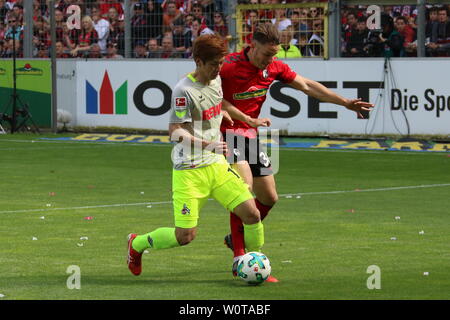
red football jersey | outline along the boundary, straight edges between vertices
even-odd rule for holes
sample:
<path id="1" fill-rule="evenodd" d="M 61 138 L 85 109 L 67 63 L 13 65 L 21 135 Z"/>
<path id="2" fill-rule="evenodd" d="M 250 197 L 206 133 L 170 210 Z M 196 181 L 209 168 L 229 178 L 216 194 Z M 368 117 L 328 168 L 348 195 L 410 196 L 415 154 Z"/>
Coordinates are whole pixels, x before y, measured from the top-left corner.
<path id="1" fill-rule="evenodd" d="M 227 55 L 224 63 L 220 72 L 222 83 L 223 97 L 242 112 L 254 118 L 259 118 L 262 105 L 266 99 L 266 95 L 271 84 L 276 80 L 282 81 L 284 83 L 290 83 L 295 79 L 296 73 L 286 64 L 275 57 L 273 61 L 264 71 L 251 64 L 247 56 L 248 48 L 240 52 Z M 234 125 L 230 126 L 227 122 L 222 122 L 221 131 L 224 132 L 228 129 L 233 130 L 235 134 L 239 134 L 251 138 L 256 137 L 256 132 L 254 128 L 243 122 L 238 120 L 234 120 Z"/>

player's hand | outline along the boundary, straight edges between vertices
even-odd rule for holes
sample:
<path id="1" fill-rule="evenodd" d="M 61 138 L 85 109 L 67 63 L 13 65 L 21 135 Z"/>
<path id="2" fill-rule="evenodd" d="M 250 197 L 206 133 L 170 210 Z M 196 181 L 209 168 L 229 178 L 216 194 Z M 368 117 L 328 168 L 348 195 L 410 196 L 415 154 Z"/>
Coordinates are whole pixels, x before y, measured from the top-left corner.
<path id="1" fill-rule="evenodd" d="M 251 126 L 254 127 L 258 127 L 262 126 L 263 127 L 267 127 L 271 126 L 271 120 L 268 118 L 250 118 L 247 123 Z"/>
<path id="2" fill-rule="evenodd" d="M 356 112 L 359 118 L 363 119 L 364 118 L 361 113 L 361 111 L 371 111 L 371 109 L 375 106 L 372 104 L 367 102 L 361 101 L 361 98 L 357 98 L 359 99 L 351 99 L 346 101 L 345 107 L 348 109 Z"/>
<path id="3" fill-rule="evenodd" d="M 223 110 L 222 109 L 223 120 L 224 120 L 230 124 L 232 126 L 234 125 L 234 121 L 233 120 L 227 111 Z"/>
<path id="4" fill-rule="evenodd" d="M 221 154 L 227 154 L 228 152 L 228 147 L 226 142 L 222 141 L 217 141 L 219 142 L 211 142 L 203 149 L 210 151 L 214 153 Z"/>

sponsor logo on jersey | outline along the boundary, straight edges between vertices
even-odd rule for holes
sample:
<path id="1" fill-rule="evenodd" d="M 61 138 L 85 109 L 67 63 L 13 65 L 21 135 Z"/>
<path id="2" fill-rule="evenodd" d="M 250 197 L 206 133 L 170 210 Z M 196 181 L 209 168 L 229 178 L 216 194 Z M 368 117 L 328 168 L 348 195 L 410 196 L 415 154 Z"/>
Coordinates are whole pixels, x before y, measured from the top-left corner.
<path id="1" fill-rule="evenodd" d="M 253 86 L 246 91 L 241 93 L 235 93 L 232 97 L 236 100 L 243 100 L 260 97 L 266 95 L 268 90 L 267 88 L 262 88 L 258 89 L 257 87 Z"/>
<path id="2" fill-rule="evenodd" d="M 203 110 L 202 115 L 202 120 L 209 120 L 221 114 L 221 110 L 222 104 L 221 101 L 219 104 L 210 108 L 206 110 Z"/>
<path id="3" fill-rule="evenodd" d="M 268 78 L 269 74 L 268 70 L 266 69 L 264 69 L 262 73 L 264 79 L 265 77 L 265 79 Z"/>

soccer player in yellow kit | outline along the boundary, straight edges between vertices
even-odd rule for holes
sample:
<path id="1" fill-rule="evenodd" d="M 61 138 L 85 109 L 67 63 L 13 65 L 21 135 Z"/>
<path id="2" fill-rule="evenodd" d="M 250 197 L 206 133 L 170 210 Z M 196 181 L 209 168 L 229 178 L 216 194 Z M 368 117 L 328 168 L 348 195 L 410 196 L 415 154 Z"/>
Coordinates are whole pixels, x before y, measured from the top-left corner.
<path id="1" fill-rule="evenodd" d="M 145 249 L 155 250 L 172 248 L 188 244 L 195 238 L 200 211 L 209 197 L 213 197 L 227 209 L 242 219 L 245 231 L 245 243 L 248 251 L 260 251 L 264 241 L 264 232 L 259 213 L 248 187 L 236 172 L 229 165 L 223 154 L 227 152 L 227 144 L 221 140 L 220 126 L 223 117 L 221 80 L 219 73 L 227 53 L 226 47 L 221 37 L 214 35 L 205 35 L 196 39 L 193 45 L 193 56 L 197 69 L 179 81 L 173 91 L 169 133 L 172 141 L 178 142 L 172 151 L 173 171 L 173 205 L 175 220 L 175 227 L 158 228 L 152 232 L 142 235 L 132 234 L 128 235 L 128 267 L 135 276 L 142 272 L 142 254 Z"/>

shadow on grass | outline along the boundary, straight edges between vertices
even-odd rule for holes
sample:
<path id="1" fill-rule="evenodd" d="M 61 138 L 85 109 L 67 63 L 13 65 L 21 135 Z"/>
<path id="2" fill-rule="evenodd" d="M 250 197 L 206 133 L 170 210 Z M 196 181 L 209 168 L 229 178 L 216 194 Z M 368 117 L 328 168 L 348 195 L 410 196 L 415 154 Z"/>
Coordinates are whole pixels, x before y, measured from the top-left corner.
<path id="1" fill-rule="evenodd" d="M 83 275 L 82 280 L 83 284 L 97 286 L 144 286 L 161 287 L 165 288 L 170 287 L 179 287 L 186 285 L 191 286 L 232 288 L 241 287 L 249 287 L 244 281 L 230 277 L 229 279 L 201 279 L 186 273 L 169 273 L 163 276 L 157 275 L 154 276 L 150 275 L 135 276 L 131 275 Z"/>

